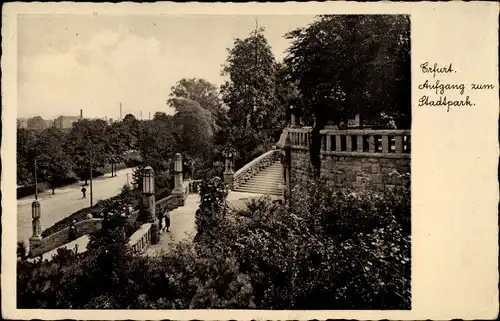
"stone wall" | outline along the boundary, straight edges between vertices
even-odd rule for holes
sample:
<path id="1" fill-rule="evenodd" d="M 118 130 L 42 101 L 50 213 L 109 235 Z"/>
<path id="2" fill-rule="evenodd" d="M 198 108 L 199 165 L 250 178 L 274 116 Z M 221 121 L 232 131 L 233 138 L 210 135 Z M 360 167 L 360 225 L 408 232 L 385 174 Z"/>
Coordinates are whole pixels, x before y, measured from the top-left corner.
<path id="1" fill-rule="evenodd" d="M 39 247 L 36 247 L 30 255 L 32 257 L 36 257 L 50 251 L 67 243 L 70 242 L 69 237 L 69 227 L 61 230 L 42 239 L 42 241 Z M 102 224 L 102 219 L 98 218 L 92 218 L 75 223 L 76 233 L 76 238 L 80 237 L 84 235 L 93 233 L 101 228 Z"/>
<path id="2" fill-rule="evenodd" d="M 410 140 L 409 131 L 377 131 L 373 130 L 359 131 L 347 131 L 331 130 L 329 131 L 322 131 L 323 141 L 321 152 L 321 177 L 325 178 L 340 188 L 359 188 L 368 184 L 373 185 L 376 189 L 391 188 L 401 186 L 405 183 L 399 174 L 411 173 Z M 309 150 L 310 142 L 310 129 L 291 129 L 290 147 L 291 183 L 292 187 L 305 182 L 313 176 Z"/>

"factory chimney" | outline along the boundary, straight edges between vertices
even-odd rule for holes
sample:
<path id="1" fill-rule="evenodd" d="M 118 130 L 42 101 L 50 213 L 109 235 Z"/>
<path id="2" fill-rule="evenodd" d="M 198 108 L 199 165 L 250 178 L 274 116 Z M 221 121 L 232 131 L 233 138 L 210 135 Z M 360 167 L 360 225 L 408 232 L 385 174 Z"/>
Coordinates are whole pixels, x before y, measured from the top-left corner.
<path id="1" fill-rule="evenodd" d="M 80 109 L 80 120 L 83 120 L 83 109 Z"/>

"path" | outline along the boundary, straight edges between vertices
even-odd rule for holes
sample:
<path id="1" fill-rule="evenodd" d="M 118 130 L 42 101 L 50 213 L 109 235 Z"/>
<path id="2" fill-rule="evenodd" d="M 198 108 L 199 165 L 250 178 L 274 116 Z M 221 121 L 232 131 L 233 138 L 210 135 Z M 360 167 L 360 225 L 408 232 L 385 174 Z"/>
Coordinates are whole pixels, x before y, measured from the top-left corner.
<path id="1" fill-rule="evenodd" d="M 50 193 L 44 193 L 40 195 L 39 200 L 42 214 L 41 219 L 41 226 L 43 230 L 51 226 L 62 219 L 83 208 L 90 206 L 90 189 L 87 185 L 87 199 L 82 199 L 81 189 L 82 183 L 59 188 L 55 190 L 55 196 Z M 102 177 L 93 180 L 93 201 L 94 205 L 99 201 L 115 196 L 119 193 L 123 185 L 127 183 L 127 173 L 129 182 L 131 180 L 133 168 L 128 168 L 116 172 L 117 176 L 111 178 L 111 174 L 106 174 Z M 17 201 L 17 225 L 18 241 L 23 241 L 28 245 L 28 240 L 32 233 L 31 205 L 35 197 L 21 199 Z"/>
<path id="2" fill-rule="evenodd" d="M 196 211 L 199 207 L 200 201 L 200 196 L 197 194 L 191 194 L 186 198 L 184 206 L 174 209 L 171 213 L 171 221 L 170 232 L 163 233 L 161 236 L 158 244 L 148 246 L 145 252 L 145 255 L 150 256 L 156 256 L 167 250 L 173 243 L 177 243 L 186 240 L 193 240 L 196 234 L 195 215 Z M 258 198 L 264 196 L 263 194 L 237 192 L 231 191 L 228 195 L 227 200 L 231 209 L 243 209 L 247 201 L 251 198 Z M 277 199 L 277 196 L 269 196 L 273 199 Z"/>

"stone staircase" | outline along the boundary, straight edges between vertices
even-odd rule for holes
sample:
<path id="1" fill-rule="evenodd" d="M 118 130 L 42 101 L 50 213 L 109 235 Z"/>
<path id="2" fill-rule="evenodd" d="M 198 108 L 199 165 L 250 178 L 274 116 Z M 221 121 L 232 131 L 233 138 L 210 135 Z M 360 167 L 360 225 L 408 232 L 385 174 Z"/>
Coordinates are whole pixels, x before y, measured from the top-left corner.
<path id="1" fill-rule="evenodd" d="M 280 161 L 275 161 L 269 166 L 261 170 L 252 177 L 242 184 L 234 190 L 238 192 L 253 193 L 271 195 L 281 195 L 280 185 L 282 182 L 282 165 Z"/>

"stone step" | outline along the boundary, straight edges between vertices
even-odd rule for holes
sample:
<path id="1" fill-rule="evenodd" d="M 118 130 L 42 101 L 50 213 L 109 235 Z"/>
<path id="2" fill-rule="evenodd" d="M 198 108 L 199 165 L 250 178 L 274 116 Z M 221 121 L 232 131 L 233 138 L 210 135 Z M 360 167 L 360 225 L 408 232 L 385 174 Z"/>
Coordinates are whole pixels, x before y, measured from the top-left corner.
<path id="1" fill-rule="evenodd" d="M 272 187 L 274 188 L 279 186 L 282 182 L 280 181 L 262 181 L 258 180 L 260 181 L 249 181 L 244 184 L 240 185 L 241 186 L 251 186 L 268 187 Z"/>
<path id="2" fill-rule="evenodd" d="M 246 184 L 239 187 L 237 188 L 248 188 L 265 189 L 280 189 L 280 184 L 278 183 L 264 184 L 257 182 L 250 184 Z"/>
<path id="3" fill-rule="evenodd" d="M 282 193 L 280 190 L 265 190 L 247 189 L 237 189 L 236 192 L 252 193 L 257 194 L 271 195 L 275 195 L 279 196 L 283 194 Z"/>

